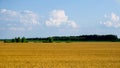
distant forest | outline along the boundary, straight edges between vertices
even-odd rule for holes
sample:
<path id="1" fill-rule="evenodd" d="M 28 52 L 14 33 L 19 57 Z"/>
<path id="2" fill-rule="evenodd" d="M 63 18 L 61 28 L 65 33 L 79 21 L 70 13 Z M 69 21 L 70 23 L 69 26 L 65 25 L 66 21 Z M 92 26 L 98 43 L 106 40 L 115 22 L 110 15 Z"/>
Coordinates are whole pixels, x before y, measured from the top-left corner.
<path id="1" fill-rule="evenodd" d="M 115 35 L 81 35 L 79 36 L 56 36 L 45 38 L 27 38 L 27 40 L 32 41 L 36 40 L 37 41 L 43 41 L 51 39 L 54 41 L 64 41 L 68 42 L 71 41 L 69 42 L 75 41 L 79 41 L 77 42 L 82 41 L 112 41 L 112 42 L 116 41 L 120 41 L 120 39 Z"/>
<path id="2" fill-rule="evenodd" d="M 41 42 L 46 43 L 59 42 L 105 42 L 103 41 L 108 42 L 120 42 L 120 39 L 115 35 L 82 35 L 78 36 L 56 36 L 44 38 L 29 38 L 21 37 L 23 38 L 17 37 L 16 37 L 13 39 L 5 39 L 1 41 L 4 41 L 5 43 L 8 42 L 15 42 L 19 43 L 22 42 L 20 43 L 31 42 Z"/>

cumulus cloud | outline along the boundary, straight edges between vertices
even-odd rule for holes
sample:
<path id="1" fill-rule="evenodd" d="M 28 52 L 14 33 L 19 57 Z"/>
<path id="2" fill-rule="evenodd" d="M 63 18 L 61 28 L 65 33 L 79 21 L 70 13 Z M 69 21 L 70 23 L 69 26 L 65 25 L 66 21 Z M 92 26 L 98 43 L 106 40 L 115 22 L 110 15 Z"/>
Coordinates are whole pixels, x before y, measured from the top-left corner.
<path id="1" fill-rule="evenodd" d="M 40 16 L 32 11 L 28 10 L 19 11 L 4 9 L 0 9 L 0 21 L 2 21 L 0 24 L 3 24 L 4 25 L 3 27 L 7 30 L 15 30 L 13 31 L 17 30 L 15 31 L 20 30 L 18 31 L 23 30 L 21 31 L 26 30 L 31 30 L 33 25 L 37 25 L 40 24 L 39 19 L 40 21 Z M 78 26 L 75 21 L 69 19 L 69 18 L 66 14 L 64 10 L 54 10 L 50 13 L 49 17 L 50 16 L 48 20 L 45 21 L 45 24 L 48 26 L 54 26 L 58 27 L 63 26 L 68 27 L 77 28 Z M 0 27 L 0 31 L 1 30 L 2 30 L 4 29 Z M 1 26 L 3 25 L 0 25 Z"/>
<path id="2" fill-rule="evenodd" d="M 19 14 L 15 11 L 4 9 L 0 9 L 0 20 L 11 21 L 16 20 L 16 18 L 17 18 Z"/>
<path id="3" fill-rule="evenodd" d="M 0 9 L 0 20 L 11 21 L 17 21 L 21 23 L 28 24 L 38 24 L 39 22 L 38 17 L 39 16 L 31 11 L 27 10 L 28 11 L 23 11 L 19 12 L 17 11 L 4 9 Z"/>
<path id="4" fill-rule="evenodd" d="M 115 13 L 111 13 L 111 20 L 115 22 L 118 22 L 119 20 L 119 15 L 118 17 Z"/>
<path id="5" fill-rule="evenodd" d="M 20 16 L 20 22 L 26 24 L 35 24 L 33 25 L 38 24 L 39 24 L 39 16 L 31 11 L 27 11 L 29 10 L 21 12 L 19 16 Z"/>
<path id="6" fill-rule="evenodd" d="M 23 11 L 17 11 L 5 9 L 0 9 L 0 21 L 6 21 L 6 23 L 4 23 L 4 25 L 9 26 L 9 30 L 25 30 L 25 26 L 28 25 L 27 27 L 29 28 L 30 27 L 33 25 L 35 25 L 39 24 L 39 16 L 35 13 L 31 11 L 27 10 Z M 1 24 L 3 24 L 2 22 Z M 19 25 L 19 29 L 18 27 Z M 14 26 L 16 27 L 13 27 Z"/>
<path id="7" fill-rule="evenodd" d="M 119 28 L 120 26 L 120 20 L 118 15 L 112 12 L 110 15 L 105 14 L 104 16 L 105 20 L 106 21 L 99 22 L 102 24 L 108 27 L 112 27 Z"/>
<path id="8" fill-rule="evenodd" d="M 78 27 L 75 21 L 71 20 L 70 21 L 67 15 L 66 15 L 64 10 L 54 10 L 50 13 L 50 17 L 49 20 L 46 21 L 46 25 L 49 26 L 53 26 L 60 27 L 58 26 L 65 25 L 70 26 L 74 28 L 77 28 Z"/>

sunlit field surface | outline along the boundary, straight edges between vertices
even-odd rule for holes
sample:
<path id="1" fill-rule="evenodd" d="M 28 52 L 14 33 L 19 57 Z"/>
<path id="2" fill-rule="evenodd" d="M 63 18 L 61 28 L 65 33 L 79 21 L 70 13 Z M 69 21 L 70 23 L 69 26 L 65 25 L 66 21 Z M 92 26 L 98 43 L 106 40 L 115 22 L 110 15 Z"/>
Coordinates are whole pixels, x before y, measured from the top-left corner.
<path id="1" fill-rule="evenodd" d="M 69 43 L 2 43 L 1 41 L 0 46 L 0 68 L 120 68 L 120 43 L 116 42 L 87 42 Z"/>

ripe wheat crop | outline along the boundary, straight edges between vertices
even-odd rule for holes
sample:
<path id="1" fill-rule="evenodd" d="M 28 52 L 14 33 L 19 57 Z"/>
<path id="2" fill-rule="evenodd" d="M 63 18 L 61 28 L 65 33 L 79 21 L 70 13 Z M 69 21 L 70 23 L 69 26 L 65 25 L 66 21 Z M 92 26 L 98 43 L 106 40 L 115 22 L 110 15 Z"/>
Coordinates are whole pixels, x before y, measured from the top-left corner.
<path id="1" fill-rule="evenodd" d="M 0 68 L 120 68 L 120 43 L 118 42 L 80 42 L 76 43 L 0 43 Z"/>

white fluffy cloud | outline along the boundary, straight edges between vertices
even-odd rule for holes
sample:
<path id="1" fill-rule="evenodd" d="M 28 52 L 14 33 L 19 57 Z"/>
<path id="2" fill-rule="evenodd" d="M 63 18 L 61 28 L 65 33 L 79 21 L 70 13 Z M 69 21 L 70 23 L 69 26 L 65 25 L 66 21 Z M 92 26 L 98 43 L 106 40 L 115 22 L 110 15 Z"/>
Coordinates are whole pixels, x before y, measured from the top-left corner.
<path id="1" fill-rule="evenodd" d="M 119 16 L 112 12 L 110 15 L 105 14 L 104 16 L 106 20 L 102 22 L 99 22 L 102 24 L 108 27 L 112 27 L 119 28 L 120 26 L 120 21 Z"/>
<path id="2" fill-rule="evenodd" d="M 29 24 L 35 24 L 33 25 L 38 24 L 39 24 L 39 16 L 31 11 L 27 11 L 29 10 L 25 11 L 24 11 L 20 13 L 20 22 L 26 24 L 26 23 Z"/>
<path id="3" fill-rule="evenodd" d="M 0 20 L 10 21 L 17 20 L 14 18 L 17 18 L 19 14 L 15 11 L 4 9 L 0 9 Z"/>
<path id="4" fill-rule="evenodd" d="M 37 25 L 40 24 L 39 20 L 40 20 L 39 16 L 35 13 L 31 11 L 27 10 L 23 11 L 19 11 L 4 9 L 0 9 L 0 21 L 4 21 L 0 23 L 1 24 L 3 24 L 4 25 L 2 29 L 0 24 L 0 30 L 3 30 L 3 28 L 7 29 L 8 30 L 12 30 L 16 31 L 14 30 L 20 30 L 18 31 L 23 30 L 21 31 L 26 30 L 31 30 L 33 25 Z M 55 27 L 63 26 L 75 28 L 79 27 L 78 26 L 75 21 L 71 20 L 68 19 L 70 18 L 66 15 L 64 10 L 53 10 L 50 14 L 50 15 L 49 19 L 45 21 L 45 24 L 48 26 L 57 26 Z"/>
<path id="5" fill-rule="evenodd" d="M 0 20 L 11 21 L 17 22 L 16 21 L 21 23 L 28 24 L 38 24 L 39 22 L 38 17 L 39 16 L 31 11 L 27 11 L 29 10 L 20 12 L 11 10 L 4 9 L 0 9 Z"/>
<path id="6" fill-rule="evenodd" d="M 46 25 L 49 26 L 55 26 L 60 27 L 58 26 L 65 25 L 70 26 L 74 28 L 77 28 L 78 27 L 76 23 L 76 22 L 73 21 L 68 19 L 68 16 L 66 15 L 64 10 L 53 10 L 50 14 L 50 16 L 49 20 L 46 21 Z"/>
<path id="7" fill-rule="evenodd" d="M 119 20 L 119 15 L 118 17 L 115 13 L 111 13 L 111 20 L 115 22 L 118 22 Z"/>
<path id="8" fill-rule="evenodd" d="M 9 30 L 24 30 L 28 28 L 30 28 L 34 25 L 40 24 L 39 23 L 39 16 L 35 13 L 31 11 L 28 10 L 19 12 L 19 11 L 10 10 L 6 9 L 0 9 L 0 21 L 6 21 L 6 23 L 4 23 L 4 27 L 9 26 Z M 25 27 L 27 24 L 27 28 Z M 1 24 L 3 24 L 2 22 Z"/>

